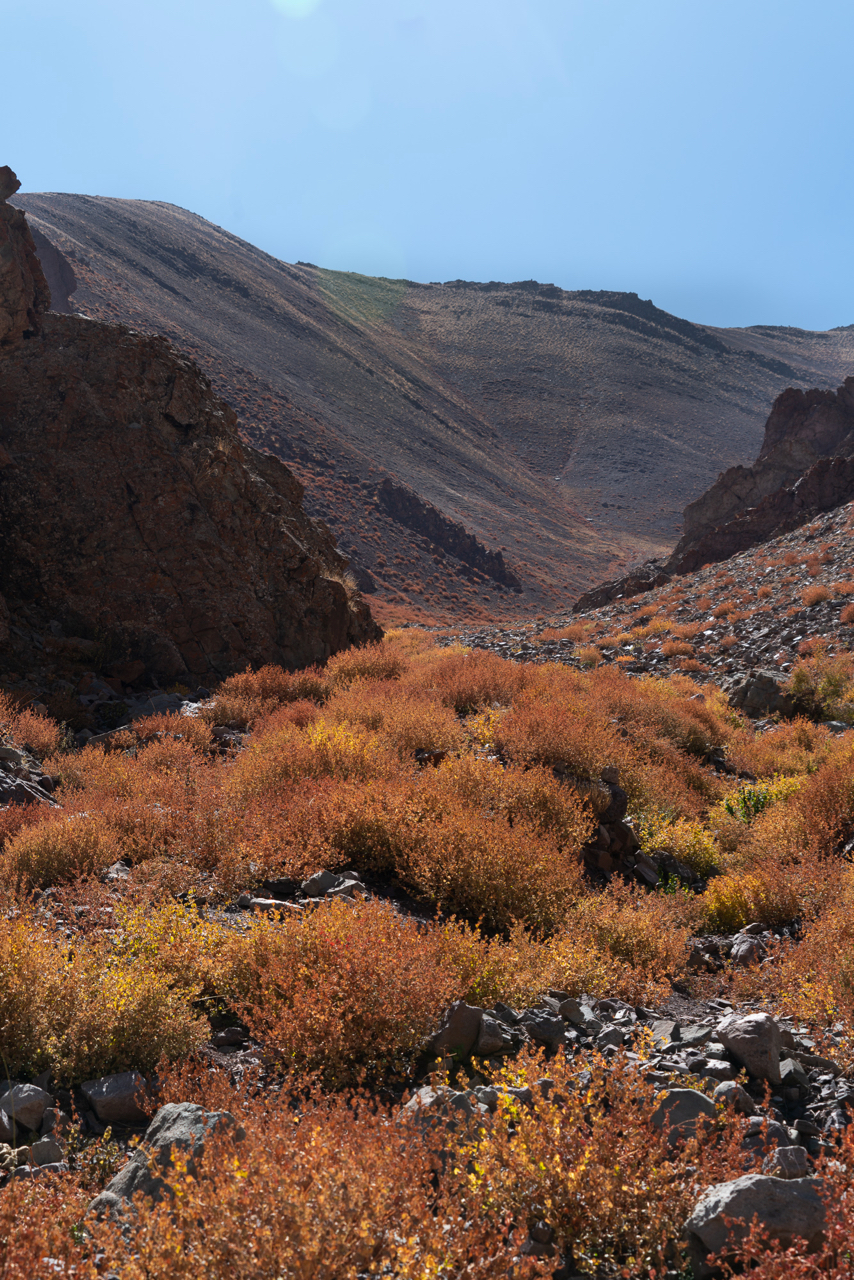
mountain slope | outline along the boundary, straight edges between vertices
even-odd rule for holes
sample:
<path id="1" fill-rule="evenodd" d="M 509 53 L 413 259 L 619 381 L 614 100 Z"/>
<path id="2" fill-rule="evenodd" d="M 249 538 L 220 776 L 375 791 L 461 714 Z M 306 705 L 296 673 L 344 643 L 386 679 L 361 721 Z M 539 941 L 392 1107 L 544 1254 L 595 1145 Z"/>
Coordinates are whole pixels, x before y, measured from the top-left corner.
<path id="1" fill-rule="evenodd" d="M 166 334 L 199 362 L 239 414 L 248 440 L 284 459 L 306 485 L 306 509 L 327 519 L 366 588 L 375 583 L 381 615 L 452 617 L 479 611 L 491 614 L 555 606 L 629 562 L 669 549 L 677 539 L 681 509 L 708 486 L 722 468 L 755 456 L 769 403 L 784 386 L 837 382 L 854 366 L 854 332 L 811 333 L 788 329 L 716 330 L 675 318 L 630 294 L 569 292 L 535 282 L 431 285 L 369 278 L 281 262 L 189 212 L 162 203 L 43 193 L 15 198 L 40 232 L 68 258 L 78 282 L 71 304 L 92 316 Z M 380 500 L 380 485 L 390 477 L 475 536 L 488 552 L 501 551 L 508 571 L 523 583 L 521 596 L 436 542 L 435 537 L 402 524 Z"/>

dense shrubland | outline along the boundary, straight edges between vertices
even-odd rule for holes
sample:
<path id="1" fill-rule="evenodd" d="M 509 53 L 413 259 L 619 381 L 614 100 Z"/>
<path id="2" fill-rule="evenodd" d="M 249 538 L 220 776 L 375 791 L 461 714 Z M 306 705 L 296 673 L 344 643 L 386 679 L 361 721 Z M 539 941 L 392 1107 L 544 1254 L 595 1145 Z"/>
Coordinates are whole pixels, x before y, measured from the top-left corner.
<path id="1" fill-rule="evenodd" d="M 270 667 L 229 678 L 198 718 L 160 715 L 138 721 L 108 744 L 64 752 L 59 727 L 27 711 L 19 720 L 7 705 L 7 730 L 26 730 L 60 784 L 58 809 L 21 810 L 7 826 L 0 862 L 5 907 L 15 921 L 2 941 L 0 1004 L 13 1010 L 21 999 L 41 1010 L 35 1021 L 3 1013 L 11 1070 L 33 1070 L 47 1062 L 69 1075 L 150 1064 L 161 1052 L 186 1053 L 205 1031 L 203 1010 L 219 1002 L 239 1011 L 291 1061 L 328 1068 L 337 1079 L 360 1067 L 400 1063 L 450 998 L 521 999 L 549 987 L 649 1000 L 685 975 L 688 934 L 802 919 L 819 986 L 823 948 L 808 939 L 839 935 L 852 874 L 838 852 L 854 828 L 852 745 L 820 725 L 797 719 L 757 734 L 712 686 L 699 691 L 687 676 L 634 680 L 612 666 L 589 671 L 511 663 L 490 653 L 435 648 L 423 632 L 401 632 L 375 646 L 339 655 L 325 668 L 289 674 Z M 653 893 L 615 883 L 599 890 L 584 880 L 579 856 L 604 802 L 594 784 L 606 766 L 617 766 L 642 848 L 667 850 L 709 879 L 706 894 Z M 332 904 L 278 921 L 238 922 L 220 909 L 271 879 L 298 880 L 322 868 L 357 871 L 382 895 L 356 907 Z M 242 750 L 213 755 L 211 729 L 219 723 L 251 729 Z M 371 973 L 387 999 L 387 1011 L 351 1008 Z M 420 924 L 405 921 L 380 899 L 400 891 L 419 906 Z M 132 868 L 119 899 L 99 879 L 119 859 Z M 723 754 L 742 779 L 709 768 L 711 750 Z M 50 1013 L 72 1001 L 77 1014 L 58 1029 Z M 848 986 L 834 983 L 833 1006 L 848 1001 Z"/>
<path id="2" fill-rule="evenodd" d="M 684 674 L 634 680 L 617 667 L 512 664 L 492 653 L 436 648 L 426 634 L 410 630 L 295 675 L 271 667 L 229 678 L 197 717 L 160 715 L 141 720 L 103 744 L 69 751 L 59 725 L 3 701 L 2 729 L 37 754 L 58 781 L 58 808 L 6 810 L 0 826 L 0 1047 L 8 1074 L 29 1079 L 48 1067 L 65 1084 L 128 1068 L 161 1072 L 166 1088 L 190 1090 L 190 1076 L 166 1065 L 191 1060 L 223 1017 L 240 1018 L 285 1080 L 313 1090 L 299 1122 L 271 1096 L 243 1100 L 248 1140 L 209 1180 L 182 1182 L 177 1212 L 151 1211 L 129 1254 L 120 1234 L 109 1237 L 123 1277 L 164 1274 L 352 1276 L 386 1267 L 399 1276 L 506 1275 L 505 1233 L 546 1218 L 581 1265 L 634 1276 L 673 1263 L 666 1250 L 701 1183 L 739 1173 L 723 1118 L 721 1141 L 664 1161 L 639 1100 L 650 1089 L 628 1062 L 618 1091 L 596 1076 L 559 1119 L 547 1102 L 483 1133 L 461 1133 L 463 1148 L 436 1190 L 431 1146 L 404 1144 L 384 1107 L 347 1089 L 399 1087 L 449 1002 L 524 1005 L 548 989 L 657 1005 L 677 983 L 697 991 L 752 996 L 824 1026 L 854 1013 L 854 872 L 842 852 L 854 831 L 854 748 L 849 737 L 801 718 L 757 732 L 712 685 L 701 689 Z M 607 801 L 596 782 L 607 767 L 617 767 L 642 849 L 669 851 L 708 881 L 705 892 L 589 883 L 579 857 Z M 85 1276 L 88 1254 L 71 1230 L 91 1189 L 79 1171 L 60 1194 L 51 1185 L 10 1184 L 2 1196 L 0 1232 L 10 1247 L 4 1276 L 23 1275 L 35 1255 L 72 1261 Z M 688 968 L 691 935 L 736 930 L 754 919 L 772 925 L 800 921 L 803 941 L 780 950 L 761 970 L 699 977 Z M 296 882 L 322 868 L 357 872 L 372 892 L 365 901 L 333 901 L 268 917 L 233 910 L 237 895 L 271 881 Z M 248 731 L 241 749 L 216 750 L 217 725 Z M 542 1063 L 522 1057 L 509 1068 L 522 1083 L 544 1074 Z M 104 879 L 119 859 L 130 868 L 126 879 Z"/>

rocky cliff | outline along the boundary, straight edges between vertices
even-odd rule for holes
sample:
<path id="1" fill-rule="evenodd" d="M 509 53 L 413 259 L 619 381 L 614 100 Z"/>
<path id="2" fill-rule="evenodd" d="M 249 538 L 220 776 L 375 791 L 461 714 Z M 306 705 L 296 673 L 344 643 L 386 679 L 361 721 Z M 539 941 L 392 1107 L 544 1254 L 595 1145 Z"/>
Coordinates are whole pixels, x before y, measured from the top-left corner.
<path id="1" fill-rule="evenodd" d="M 302 487 L 282 463 L 241 443 L 235 414 L 191 361 L 176 354 L 164 338 L 140 336 L 127 328 L 49 312 L 50 296 L 23 214 L 4 203 L 18 183 L 9 169 L 0 170 L 0 539 L 0 588 L 14 636 L 16 622 L 94 641 L 111 661 L 141 660 L 156 678 L 210 680 L 251 664 L 277 662 L 291 668 L 322 660 L 346 646 L 379 637 L 367 607 L 347 584 L 346 567 L 327 528 L 302 512 Z"/>
<path id="2" fill-rule="evenodd" d="M 602 584 L 581 596 L 574 607 L 577 612 L 597 608 L 620 596 L 629 597 L 663 584 L 671 576 L 687 573 L 727 558 L 795 528 L 818 515 L 854 499 L 854 377 L 849 377 L 837 391 L 787 389 L 776 399 L 766 424 L 762 448 L 753 467 L 731 467 L 698 499 L 685 508 L 684 533 L 670 557 L 645 563 L 621 578 Z"/>

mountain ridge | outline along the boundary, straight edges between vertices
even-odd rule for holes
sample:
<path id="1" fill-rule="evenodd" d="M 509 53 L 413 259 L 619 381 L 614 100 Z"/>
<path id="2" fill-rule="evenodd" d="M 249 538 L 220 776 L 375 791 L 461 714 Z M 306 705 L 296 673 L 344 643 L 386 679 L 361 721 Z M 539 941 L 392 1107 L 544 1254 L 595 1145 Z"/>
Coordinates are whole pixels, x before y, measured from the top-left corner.
<path id="1" fill-rule="evenodd" d="M 368 277 L 282 261 L 197 216 L 166 203 L 42 193 L 16 197 L 38 228 L 69 260 L 79 283 L 72 303 L 94 317 L 163 333 L 201 364 L 216 388 L 237 410 L 246 440 L 281 457 L 306 486 L 306 510 L 328 522 L 358 574 L 370 574 L 383 616 L 446 620 L 474 611 L 491 615 L 556 606 L 610 573 L 673 548 L 682 507 L 706 489 L 721 469 L 755 456 L 768 406 L 783 385 L 839 382 L 854 364 L 854 333 L 718 329 L 675 317 L 634 294 L 587 290 L 568 291 L 534 281 L 418 283 Z M 503 559 L 524 588 L 521 595 L 470 576 L 452 556 L 438 565 L 435 545 L 364 505 L 364 497 L 386 478 L 410 490 Z"/>

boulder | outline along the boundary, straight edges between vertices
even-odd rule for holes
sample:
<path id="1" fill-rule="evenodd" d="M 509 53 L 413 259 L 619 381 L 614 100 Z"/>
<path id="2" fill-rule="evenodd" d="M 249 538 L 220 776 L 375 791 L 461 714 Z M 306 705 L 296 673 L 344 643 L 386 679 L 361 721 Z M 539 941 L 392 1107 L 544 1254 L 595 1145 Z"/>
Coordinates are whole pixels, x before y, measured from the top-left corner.
<path id="1" fill-rule="evenodd" d="M 665 1091 L 659 1098 L 650 1118 L 653 1125 L 660 1131 L 665 1133 L 669 1144 L 673 1147 L 680 1141 L 697 1136 L 698 1121 L 712 1122 L 717 1117 L 717 1109 L 714 1102 L 698 1090 L 677 1088 Z"/>
<path id="2" fill-rule="evenodd" d="M 496 1054 L 509 1052 L 513 1047 L 513 1040 L 504 1027 L 498 1020 L 484 1014 L 482 1018 L 479 1034 L 473 1051 L 475 1056 L 484 1057 Z"/>
<path id="3" fill-rule="evenodd" d="M 800 1179 L 806 1177 L 810 1171 L 806 1149 L 800 1145 L 778 1146 L 765 1160 L 763 1164 L 763 1173 L 782 1179 Z"/>
<path id="4" fill-rule="evenodd" d="M 735 938 L 730 954 L 730 958 L 733 964 L 744 967 L 758 966 L 765 957 L 766 949 L 760 938 L 750 936 L 740 935 Z"/>
<path id="5" fill-rule="evenodd" d="M 16 1084 L 0 1098 L 0 1108 L 7 1118 L 7 1124 L 13 1120 L 19 1129 L 36 1131 L 40 1128 L 46 1108 L 52 1104 L 53 1099 L 46 1091 L 33 1084 Z M 1 1138 L 4 1142 L 9 1139 Z"/>
<path id="6" fill-rule="evenodd" d="M 124 1072 L 81 1084 L 81 1091 L 102 1124 L 107 1125 L 117 1124 L 135 1126 L 146 1124 L 149 1117 L 140 1104 L 145 1097 L 146 1087 L 143 1077 L 138 1072 Z"/>
<path id="7" fill-rule="evenodd" d="M 805 1240 L 809 1248 L 816 1248 L 822 1240 L 825 1218 L 825 1206 L 821 1196 L 822 1183 L 813 1179 L 786 1180 L 755 1174 L 748 1174 L 732 1181 L 716 1184 L 706 1189 L 685 1226 L 696 1280 L 708 1280 L 723 1273 L 706 1262 L 710 1252 L 722 1260 L 736 1257 L 738 1246 L 746 1239 L 755 1216 L 763 1232 L 785 1250 L 799 1240 Z"/>
<path id="8" fill-rule="evenodd" d="M 463 1001 L 458 1001 L 451 1005 L 444 1015 L 439 1029 L 430 1039 L 428 1049 L 437 1056 L 451 1056 L 458 1060 L 463 1060 L 469 1056 L 477 1043 L 480 1034 L 483 1018 L 483 1009 L 468 1005 Z"/>
<path id="9" fill-rule="evenodd" d="M 187 1171 L 196 1178 L 199 1173 L 198 1161 L 203 1155 L 207 1138 L 214 1132 L 229 1132 L 234 1141 L 241 1141 L 246 1134 L 229 1112 L 210 1112 L 193 1103 L 171 1103 L 160 1108 L 147 1129 L 142 1142 L 126 1165 L 90 1204 L 90 1210 L 100 1215 L 121 1213 L 138 1193 L 157 1201 L 163 1198 L 166 1186 L 156 1167 L 166 1172 L 173 1164 L 173 1153 L 179 1152 L 188 1159 Z"/>
<path id="10" fill-rule="evenodd" d="M 713 1099 L 717 1102 L 732 1106 L 737 1113 L 747 1116 L 753 1116 L 756 1111 L 755 1104 L 745 1089 L 735 1081 L 724 1081 L 717 1086 L 713 1093 Z"/>
<path id="11" fill-rule="evenodd" d="M 330 890 L 335 888 L 343 882 L 343 877 L 328 870 L 320 870 L 302 882 L 301 887 L 303 893 L 308 897 L 319 898 L 324 896 Z"/>
<path id="12" fill-rule="evenodd" d="M 780 1084 L 780 1056 L 782 1044 L 779 1027 L 773 1018 L 765 1013 L 752 1013 L 747 1015 L 735 1014 L 729 1015 L 717 1026 L 716 1037 L 755 1080 L 767 1080 L 773 1084 Z"/>
<path id="13" fill-rule="evenodd" d="M 32 1163 L 39 1167 L 62 1162 L 64 1158 L 64 1151 L 60 1144 L 52 1137 L 46 1136 L 33 1143 L 30 1149 Z"/>
<path id="14" fill-rule="evenodd" d="M 791 717 L 806 710 L 794 696 L 784 691 L 776 675 L 772 671 L 760 670 L 748 674 L 730 686 L 729 704 L 735 709 L 744 711 L 748 716 L 765 717 L 777 714 L 783 717 Z"/>

